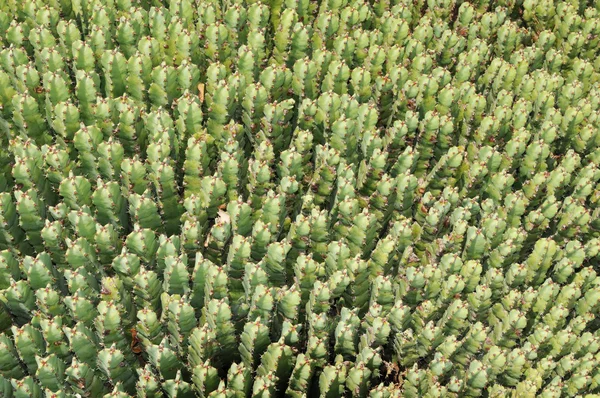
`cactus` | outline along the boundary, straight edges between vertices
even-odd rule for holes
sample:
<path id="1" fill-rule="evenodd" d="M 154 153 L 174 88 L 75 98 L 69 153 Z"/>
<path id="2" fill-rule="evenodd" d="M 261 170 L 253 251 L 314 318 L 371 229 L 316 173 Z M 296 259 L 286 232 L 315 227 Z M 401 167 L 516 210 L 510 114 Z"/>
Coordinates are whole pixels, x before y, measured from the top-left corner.
<path id="1" fill-rule="evenodd" d="M 546 0 L 459 2 L 451 0 L 404 1 L 280 0 L 266 2 L 93 0 L 88 2 L 7 0 L 0 5 L 0 282 L 0 395 L 9 397 L 74 396 L 262 397 L 579 396 L 600 395 L 598 341 L 600 225 L 600 85 L 600 17 L 597 4 Z"/>

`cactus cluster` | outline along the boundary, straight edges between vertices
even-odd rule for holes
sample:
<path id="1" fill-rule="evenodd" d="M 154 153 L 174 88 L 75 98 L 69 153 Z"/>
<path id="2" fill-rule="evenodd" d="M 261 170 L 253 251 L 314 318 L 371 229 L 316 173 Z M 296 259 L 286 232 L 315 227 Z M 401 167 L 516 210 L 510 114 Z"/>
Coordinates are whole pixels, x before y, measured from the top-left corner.
<path id="1" fill-rule="evenodd" d="M 600 393 L 600 1 L 578 0 L 14 0 L 0 0 L 0 397 L 209 397 L 213 398 L 280 397 L 576 397 Z"/>

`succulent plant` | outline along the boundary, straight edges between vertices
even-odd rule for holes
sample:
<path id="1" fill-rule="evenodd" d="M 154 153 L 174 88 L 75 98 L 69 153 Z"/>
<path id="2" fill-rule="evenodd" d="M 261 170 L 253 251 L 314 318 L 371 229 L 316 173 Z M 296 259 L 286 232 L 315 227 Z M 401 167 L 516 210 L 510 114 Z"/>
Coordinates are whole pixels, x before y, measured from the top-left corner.
<path id="1" fill-rule="evenodd" d="M 331 397 L 594 396 L 600 394 L 600 52 L 600 8 L 596 2 L 407 0 L 250 1 L 134 0 L 5 0 L 0 7 L 0 396 L 13 397 Z"/>

